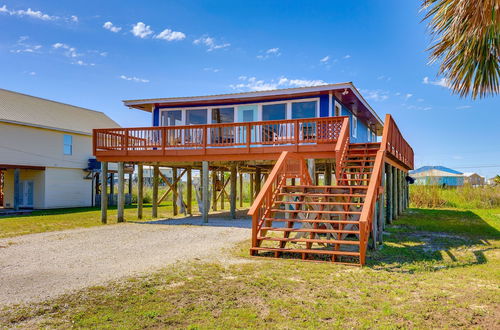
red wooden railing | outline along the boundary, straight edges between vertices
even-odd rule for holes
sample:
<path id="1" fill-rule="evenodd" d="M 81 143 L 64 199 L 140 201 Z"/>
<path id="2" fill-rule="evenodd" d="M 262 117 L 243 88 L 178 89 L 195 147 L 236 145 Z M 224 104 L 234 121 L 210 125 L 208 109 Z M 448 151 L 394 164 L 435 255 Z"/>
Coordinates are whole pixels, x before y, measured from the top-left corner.
<path id="1" fill-rule="evenodd" d="M 343 172 L 343 164 L 345 160 L 349 146 L 350 131 L 349 128 L 349 117 L 344 118 L 344 119 L 340 135 L 335 148 L 336 166 L 335 175 L 336 173 L 337 182 L 341 179 Z"/>
<path id="2" fill-rule="evenodd" d="M 275 201 L 278 194 L 288 178 L 300 178 L 300 184 L 307 185 L 312 184 L 312 180 L 307 169 L 307 165 L 304 158 L 296 154 L 285 151 L 281 153 L 279 158 L 268 177 L 264 185 L 257 196 L 250 209 L 248 215 L 252 216 L 252 247 L 258 247 L 257 235 L 265 221 L 270 215 L 270 211 Z"/>
<path id="3" fill-rule="evenodd" d="M 95 129 L 93 133 L 94 141 L 93 140 L 94 155 L 104 155 L 111 152 L 115 155 L 127 155 L 129 151 L 151 151 L 156 153 L 171 150 L 193 149 L 200 150 L 209 148 L 234 147 L 246 148 L 257 147 L 291 145 L 322 144 L 334 143 L 339 138 L 345 116 L 316 118 L 237 123 L 198 125 L 163 127 L 124 128 L 102 129 Z"/>
<path id="4" fill-rule="evenodd" d="M 374 162 L 374 166 L 360 217 L 360 261 L 362 265 L 365 263 L 366 253 L 371 229 L 373 225 L 374 212 L 376 211 L 376 202 L 382 195 L 383 191 L 381 186 L 383 170 L 385 165 L 385 157 L 389 154 L 395 157 L 408 167 L 413 168 L 414 159 L 413 150 L 409 145 L 402 135 L 391 115 L 387 114 L 385 120 L 381 145 Z"/>
<path id="5" fill-rule="evenodd" d="M 413 169 L 414 167 L 414 154 L 413 150 L 407 141 L 403 137 L 397 125 L 391 115 L 387 114 L 385 120 L 383 137 L 382 142 L 383 146 L 387 152 L 393 156 L 407 166 L 408 168 Z"/>

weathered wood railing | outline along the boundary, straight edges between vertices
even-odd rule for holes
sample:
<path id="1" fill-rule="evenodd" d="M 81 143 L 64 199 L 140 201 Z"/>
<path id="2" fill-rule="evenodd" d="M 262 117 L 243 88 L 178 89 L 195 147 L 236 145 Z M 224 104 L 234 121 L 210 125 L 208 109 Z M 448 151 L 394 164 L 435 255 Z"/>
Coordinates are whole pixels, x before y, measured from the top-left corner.
<path id="1" fill-rule="evenodd" d="M 343 174 L 343 164 L 345 160 L 349 146 L 350 131 L 349 128 L 349 117 L 344 118 L 342 128 L 340 133 L 339 138 L 336 144 L 335 151 L 336 170 L 335 171 L 337 182 L 340 180 Z"/>
<path id="2" fill-rule="evenodd" d="M 288 178 L 299 178 L 301 184 L 308 185 L 312 184 L 312 180 L 307 169 L 307 165 L 305 159 L 293 153 L 283 151 L 280 156 L 255 200 L 250 209 L 248 215 L 252 216 L 252 247 L 258 247 L 259 243 L 257 238 L 260 230 L 266 218 L 270 217 L 270 211 L 276 199 L 277 195 Z"/>
<path id="3" fill-rule="evenodd" d="M 209 148 L 247 148 L 273 146 L 317 144 L 324 144 L 335 143 L 339 137 L 345 117 L 324 117 L 317 118 L 236 123 L 155 127 L 129 128 L 97 129 L 93 130 L 93 139 L 94 155 L 102 154 L 127 155 L 131 152 L 148 152 L 164 154 L 170 150 L 205 150 Z"/>
<path id="4" fill-rule="evenodd" d="M 402 135 L 391 116 L 387 113 L 385 121 L 380 149 L 377 152 L 372 173 L 362 211 L 360 218 L 360 263 L 363 265 L 365 261 L 368 242 L 373 224 L 374 214 L 376 210 L 376 202 L 381 197 L 383 192 L 382 181 L 382 176 L 385 164 L 385 158 L 390 153 L 408 167 L 413 169 L 413 151 Z"/>

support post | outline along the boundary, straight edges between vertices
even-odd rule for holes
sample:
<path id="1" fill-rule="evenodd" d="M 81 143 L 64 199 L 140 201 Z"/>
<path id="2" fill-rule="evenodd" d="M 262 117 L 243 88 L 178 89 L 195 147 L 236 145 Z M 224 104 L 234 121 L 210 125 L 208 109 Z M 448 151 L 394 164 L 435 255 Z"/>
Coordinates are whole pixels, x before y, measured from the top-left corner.
<path id="1" fill-rule="evenodd" d="M 173 211 L 173 215 L 176 216 L 178 215 L 178 208 L 177 204 L 178 194 L 177 171 L 177 168 L 173 167 L 172 168 L 172 183 L 173 181 L 172 190 L 172 203 L 173 201 L 172 207 Z"/>
<path id="2" fill-rule="evenodd" d="M 387 190 L 386 194 L 387 198 L 387 216 L 386 223 L 391 224 L 393 220 L 393 175 L 392 166 L 388 164 L 386 165 L 387 169 Z"/>
<path id="3" fill-rule="evenodd" d="M 202 176 L 201 174 L 202 182 L 202 191 L 203 213 L 203 222 L 207 223 L 208 221 L 208 211 L 210 206 L 209 203 L 209 188 L 208 190 L 209 182 L 209 178 L 208 161 L 203 161 L 202 164 Z"/>
<path id="4" fill-rule="evenodd" d="M 139 163 L 138 168 L 138 181 L 137 202 L 137 213 L 138 219 L 142 219 L 143 217 L 143 210 L 144 186 L 143 165 Z"/>
<path id="5" fill-rule="evenodd" d="M 399 214 L 402 215 L 404 211 L 405 198 L 405 191 L 403 177 L 404 177 L 404 173 L 402 170 L 398 170 L 399 172 L 399 177 L 400 195 L 400 201 Z"/>
<path id="6" fill-rule="evenodd" d="M 232 164 L 230 168 L 230 211 L 231 217 L 232 219 L 236 219 L 236 198 L 237 182 L 237 178 L 236 165 Z"/>
<path id="7" fill-rule="evenodd" d="M 252 205 L 254 200 L 254 193 L 255 181 L 255 177 L 254 173 L 251 173 L 250 176 L 250 183 L 249 187 L 250 199 L 250 205 Z"/>
<path id="8" fill-rule="evenodd" d="M 217 211 L 217 172 L 216 170 L 212 170 L 212 207 L 213 211 Z"/>
<path id="9" fill-rule="evenodd" d="M 313 185 L 315 185 L 317 184 L 317 180 L 315 168 L 315 160 L 313 159 L 307 159 L 307 163 L 308 171 L 310 176 L 313 181 Z"/>
<path id="10" fill-rule="evenodd" d="M 225 172 L 223 171 L 222 170 L 220 175 L 221 175 L 220 181 L 222 184 L 222 188 L 220 196 L 219 194 L 220 204 L 220 209 L 223 210 L 224 210 L 225 198 L 224 200 L 225 194 L 225 182 L 226 184 L 225 177 Z"/>
<path id="11" fill-rule="evenodd" d="M 159 169 L 158 165 L 154 165 L 153 168 L 153 177 L 152 206 L 152 217 L 157 219 L 158 215 L 158 196 L 159 176 Z"/>
<path id="12" fill-rule="evenodd" d="M 243 208 L 243 173 L 239 173 L 239 207 L 242 208 Z"/>
<path id="13" fill-rule="evenodd" d="M 105 224 L 107 223 L 107 219 L 108 199 L 108 162 L 101 162 L 102 181 L 101 188 L 101 221 L 104 225 Z"/>
<path id="14" fill-rule="evenodd" d="M 398 208 L 399 202 L 398 198 L 399 194 L 398 187 L 398 181 L 397 168 L 393 166 L 392 168 L 393 178 L 393 219 L 397 219 L 398 217 Z"/>
<path id="15" fill-rule="evenodd" d="M 261 169 L 257 167 L 256 169 L 255 176 L 255 194 L 258 194 L 260 192 L 261 188 Z"/>
<path id="16" fill-rule="evenodd" d="M 111 206 L 115 205 L 115 197 L 114 199 L 115 191 L 115 177 L 114 173 L 110 173 L 110 199 L 108 202 Z"/>
<path id="17" fill-rule="evenodd" d="M 325 165 L 324 182 L 325 185 L 331 185 L 332 183 L 332 164 L 329 162 L 328 161 Z"/>
<path id="18" fill-rule="evenodd" d="M 188 167 L 187 172 L 187 213 L 190 215 L 192 215 L 192 168 L 190 167 Z"/>
<path id="19" fill-rule="evenodd" d="M 117 214 L 117 222 L 124 222 L 124 215 L 125 195 L 125 188 L 124 183 L 125 185 L 124 179 L 125 181 L 124 172 L 124 162 L 119 162 L 118 165 L 118 183 Z"/>
<path id="20" fill-rule="evenodd" d="M 21 169 L 18 168 L 14 169 L 14 210 L 18 211 L 21 200 L 20 191 L 20 170 Z"/>
<path id="21" fill-rule="evenodd" d="M 377 241 L 379 244 L 383 244 L 383 231 L 385 227 L 385 223 L 384 218 L 386 213 L 385 210 L 386 200 L 385 202 L 386 194 L 386 174 L 385 176 L 386 170 L 386 166 L 384 165 L 381 170 L 382 171 L 381 176 L 381 184 L 383 191 L 383 193 L 379 195 L 379 199 L 378 220 L 378 229 L 377 233 L 378 233 Z"/>

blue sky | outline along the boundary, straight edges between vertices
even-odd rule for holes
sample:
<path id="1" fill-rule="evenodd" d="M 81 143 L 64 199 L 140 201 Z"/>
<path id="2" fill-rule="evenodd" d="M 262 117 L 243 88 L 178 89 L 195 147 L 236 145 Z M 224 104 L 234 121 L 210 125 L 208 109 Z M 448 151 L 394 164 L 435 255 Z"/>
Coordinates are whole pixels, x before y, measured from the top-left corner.
<path id="1" fill-rule="evenodd" d="M 124 99 L 195 95 L 299 86 L 318 83 L 354 82 L 380 116 L 391 113 L 416 153 L 416 165 L 445 165 L 464 172 L 474 171 L 489 177 L 500 172 L 500 97 L 473 101 L 452 95 L 441 77 L 436 76 L 438 65 L 429 65 L 426 50 L 429 40 L 419 7 L 420 1 L 380 0 L 354 1 L 143 1 L 34 1 L 28 0 L 0 1 L 0 79 L 0 87 L 102 111 L 124 126 L 148 126 L 151 121 L 147 113 L 126 109 L 120 102 Z"/>

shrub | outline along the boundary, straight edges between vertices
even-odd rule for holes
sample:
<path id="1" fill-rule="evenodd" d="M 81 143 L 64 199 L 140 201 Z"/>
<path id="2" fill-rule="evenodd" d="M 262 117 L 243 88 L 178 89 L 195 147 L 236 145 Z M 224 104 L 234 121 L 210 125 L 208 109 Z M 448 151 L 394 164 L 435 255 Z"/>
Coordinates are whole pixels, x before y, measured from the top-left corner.
<path id="1" fill-rule="evenodd" d="M 412 185 L 410 188 L 410 202 L 412 207 L 423 208 L 437 208 L 441 207 L 464 208 L 478 208 L 487 209 L 500 207 L 500 186 L 493 187 L 489 186 L 475 187 L 468 185 L 461 187 L 451 187 L 443 188 L 438 186 L 424 185 Z"/>

